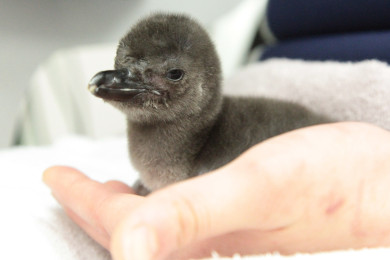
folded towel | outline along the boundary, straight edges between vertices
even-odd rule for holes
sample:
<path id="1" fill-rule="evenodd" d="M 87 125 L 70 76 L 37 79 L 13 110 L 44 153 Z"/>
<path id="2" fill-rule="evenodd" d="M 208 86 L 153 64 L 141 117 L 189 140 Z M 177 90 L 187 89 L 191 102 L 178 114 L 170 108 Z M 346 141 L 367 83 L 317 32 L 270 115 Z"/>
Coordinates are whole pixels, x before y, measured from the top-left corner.
<path id="1" fill-rule="evenodd" d="M 43 170 L 53 164 L 69 165 L 77 168 L 98 181 L 113 179 L 125 181 L 130 184 L 136 179 L 136 173 L 129 163 L 125 138 L 108 139 L 98 141 L 85 138 L 72 137 L 63 140 L 49 147 L 33 148 L 17 148 L 0 151 L 0 171 L 3 177 L 0 186 L 0 203 L 2 210 L 0 217 L 0 229 L 5 238 L 0 256 L 5 259 L 43 259 L 80 260 L 84 259 L 105 260 L 110 259 L 109 253 L 89 238 L 74 224 L 67 217 L 51 196 L 49 190 L 41 183 L 41 175 Z M 369 122 L 390 130 L 390 103 L 385 101 L 390 99 L 390 68 L 387 64 L 375 61 L 367 61 L 358 63 L 308 62 L 279 59 L 251 65 L 227 81 L 225 85 L 225 92 L 236 95 L 258 95 L 293 101 L 307 106 L 316 111 L 330 116 L 338 120 L 355 120 Z M 270 255 L 243 257 L 236 256 L 230 259 L 295 260 L 345 259 L 350 257 L 356 259 L 390 259 L 390 249 L 370 249 L 316 254 L 300 255 L 289 257 Z M 217 254 L 210 259 L 217 259 Z"/>
<path id="2" fill-rule="evenodd" d="M 298 60 L 280 59 L 273 59 L 263 62 L 252 64 L 228 80 L 225 85 L 225 92 L 232 95 L 239 95 L 262 96 L 286 100 L 302 104 L 316 112 L 324 114 L 339 121 L 360 121 L 372 123 L 390 130 L 390 68 L 386 63 L 373 60 L 354 63 L 330 62 L 311 62 Z"/>

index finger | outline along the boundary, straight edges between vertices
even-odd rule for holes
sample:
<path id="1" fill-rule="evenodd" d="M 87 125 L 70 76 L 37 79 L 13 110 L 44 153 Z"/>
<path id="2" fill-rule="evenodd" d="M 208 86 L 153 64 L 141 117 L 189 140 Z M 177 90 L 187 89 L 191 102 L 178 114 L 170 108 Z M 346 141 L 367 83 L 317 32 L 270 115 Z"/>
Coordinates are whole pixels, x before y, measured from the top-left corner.
<path id="1" fill-rule="evenodd" d="M 133 192 L 130 188 L 126 189 L 125 185 L 118 182 L 109 182 L 105 184 L 92 180 L 76 169 L 68 167 L 56 166 L 46 170 L 43 175 L 43 181 L 50 187 L 55 198 L 65 207 L 69 209 L 85 222 L 98 229 L 104 229 L 109 235 L 119 221 L 142 201 L 142 197 L 127 193 L 123 193 L 123 191 Z"/>

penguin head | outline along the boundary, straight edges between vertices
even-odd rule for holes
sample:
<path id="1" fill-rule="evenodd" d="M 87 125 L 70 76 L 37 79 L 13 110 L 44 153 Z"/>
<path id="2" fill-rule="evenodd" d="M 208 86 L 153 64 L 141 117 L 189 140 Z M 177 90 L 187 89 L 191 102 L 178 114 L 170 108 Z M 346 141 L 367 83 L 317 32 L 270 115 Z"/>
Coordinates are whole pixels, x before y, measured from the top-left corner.
<path id="1" fill-rule="evenodd" d="M 221 74 L 219 60 L 213 44 L 205 30 L 194 20 L 183 15 L 165 14 L 154 14 L 138 22 L 119 42 L 115 59 L 115 70 L 100 72 L 93 77 L 89 84 L 89 90 L 94 94 L 124 112 L 130 121 L 142 122 L 171 121 L 196 115 L 200 115 L 204 109 L 213 107 L 221 101 L 220 88 Z"/>

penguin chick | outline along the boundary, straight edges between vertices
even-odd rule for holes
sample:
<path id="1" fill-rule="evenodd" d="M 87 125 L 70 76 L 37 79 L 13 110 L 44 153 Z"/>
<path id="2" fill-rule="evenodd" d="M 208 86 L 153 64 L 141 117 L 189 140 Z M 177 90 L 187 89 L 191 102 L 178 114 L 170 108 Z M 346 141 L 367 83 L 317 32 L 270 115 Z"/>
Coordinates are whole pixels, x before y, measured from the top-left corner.
<path id="1" fill-rule="evenodd" d="M 154 14 L 140 21 L 120 40 L 115 60 L 115 70 L 99 72 L 90 80 L 89 89 L 94 95 L 103 99 L 124 113 L 127 117 L 129 150 L 131 161 L 140 174 L 140 180 L 136 188 L 138 194 L 145 194 L 168 185 L 215 169 L 231 161 L 252 146 L 266 139 L 298 128 L 331 121 L 325 117 L 313 113 L 299 105 L 277 100 L 262 98 L 230 97 L 221 95 L 221 72 L 219 60 L 214 46 L 206 32 L 197 22 L 183 15 L 167 14 Z"/>

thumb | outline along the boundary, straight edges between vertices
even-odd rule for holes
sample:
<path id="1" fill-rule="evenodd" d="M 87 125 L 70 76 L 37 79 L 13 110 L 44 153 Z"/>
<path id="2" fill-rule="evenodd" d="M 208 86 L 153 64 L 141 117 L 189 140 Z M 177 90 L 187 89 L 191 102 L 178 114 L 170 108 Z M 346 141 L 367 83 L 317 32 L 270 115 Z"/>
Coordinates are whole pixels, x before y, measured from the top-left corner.
<path id="1" fill-rule="evenodd" d="M 208 238 L 236 230 L 253 228 L 254 216 L 258 215 L 256 206 L 251 208 L 250 204 L 256 204 L 250 198 L 257 199 L 250 194 L 261 187 L 250 187 L 245 178 L 241 178 L 241 183 L 233 177 L 233 173 L 220 171 L 181 183 L 159 191 L 147 198 L 146 202 L 125 219 L 116 229 L 112 237 L 111 250 L 115 259 L 129 260 L 134 259 L 162 259 L 172 252 L 189 244 Z"/>
<path id="2" fill-rule="evenodd" d="M 116 228 L 111 241 L 111 249 L 114 259 L 120 260 L 141 259 L 162 259 L 171 253 L 190 244 L 209 238 L 235 231 L 248 229 L 271 230 L 280 229 L 290 224 L 299 218 L 302 207 L 292 206 L 291 195 L 299 180 L 295 178 L 289 178 L 287 172 L 297 168 L 296 161 L 283 143 L 280 146 L 286 153 L 281 152 L 278 145 L 265 143 L 252 149 L 230 164 L 211 173 L 176 184 L 151 194 L 141 206 L 134 211 Z M 280 167 L 280 173 L 273 171 L 272 174 L 267 174 L 268 168 L 272 169 Z M 262 158 L 268 162 L 265 166 L 260 164 L 258 158 Z M 286 158 L 281 158 L 284 153 Z M 283 165 L 279 164 L 282 159 Z M 289 194 L 285 191 L 289 189 Z"/>

